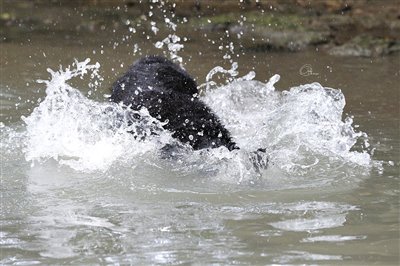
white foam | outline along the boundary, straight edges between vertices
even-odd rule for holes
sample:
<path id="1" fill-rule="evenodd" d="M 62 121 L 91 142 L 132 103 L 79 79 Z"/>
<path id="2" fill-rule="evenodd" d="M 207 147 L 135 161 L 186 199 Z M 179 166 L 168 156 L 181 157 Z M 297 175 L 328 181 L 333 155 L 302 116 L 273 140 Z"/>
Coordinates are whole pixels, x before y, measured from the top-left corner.
<path id="1" fill-rule="evenodd" d="M 129 124 L 129 117 L 135 112 L 126 110 L 121 106 L 108 102 L 100 103 L 89 99 L 66 83 L 71 78 L 84 75 L 91 71 L 98 69 L 98 65 L 89 65 L 89 60 L 75 63 L 76 69 L 72 70 L 68 69 L 56 72 L 49 70 L 52 78 L 48 81 L 43 81 L 47 86 L 46 90 L 47 96 L 34 110 L 30 116 L 23 119 L 26 124 L 27 135 L 25 152 L 26 160 L 31 161 L 45 161 L 51 158 L 57 160 L 60 164 L 64 164 L 81 171 L 106 171 L 116 161 L 123 162 L 127 160 L 134 164 L 134 158 L 156 149 L 156 146 L 168 136 L 161 136 L 154 142 L 149 127 L 162 128 L 158 121 L 151 117 L 145 109 L 137 113 L 143 118 L 132 125 Z M 137 132 L 133 135 L 127 132 L 137 131 L 138 127 L 141 132 Z M 141 141 L 142 136 L 146 136 L 146 141 Z"/>
<path id="2" fill-rule="evenodd" d="M 367 237 L 365 236 L 352 236 L 332 235 L 320 235 L 322 236 L 309 237 L 302 240 L 301 242 L 307 243 L 324 242 L 338 242 L 351 241 L 364 239 Z"/>
<path id="3" fill-rule="evenodd" d="M 238 78 L 237 65 L 233 64 L 230 70 L 213 69 L 208 76 L 208 83 L 212 82 L 213 75 L 220 72 L 231 76 L 229 83 L 216 89 L 209 89 L 203 99 L 219 116 L 242 150 L 230 152 L 224 147 L 217 149 L 194 151 L 189 148 L 183 149 L 178 160 L 172 160 L 162 167 L 172 167 L 178 171 L 189 173 L 201 171 L 201 175 L 215 175 L 217 179 L 236 183 L 247 182 L 260 174 L 254 168 L 248 155 L 259 148 L 266 148 L 273 169 L 289 175 L 308 175 L 312 173 L 326 173 L 343 165 L 352 164 L 366 168 L 370 167 L 371 159 L 369 153 L 352 151 L 353 145 L 360 139 L 367 139 L 367 134 L 353 130 L 351 117 L 342 121 L 342 115 L 345 102 L 344 96 L 340 90 L 326 88 L 317 83 L 299 86 L 283 92 L 275 90 L 274 84 L 279 81 L 280 75 L 275 75 L 266 83 L 254 80 L 255 72 Z M 106 171 L 114 165 L 135 166 L 144 156 L 149 158 L 149 164 L 159 165 L 158 155 L 160 149 L 167 143 L 173 142 L 170 133 L 162 129 L 161 123 L 151 117 L 145 109 L 138 112 L 128 111 L 121 106 L 108 102 L 97 102 L 87 98 L 76 89 L 67 84 L 69 80 L 89 74 L 91 79 L 101 79 L 98 75 L 99 64 L 89 65 L 89 59 L 62 70 L 56 71 L 48 70 L 52 77 L 47 81 L 40 81 L 46 84 L 46 97 L 34 110 L 31 115 L 23 119 L 26 124 L 25 156 L 28 161 L 41 162 L 51 159 L 80 171 Z M 131 124 L 127 121 L 136 113 L 142 117 Z"/>
<path id="4" fill-rule="evenodd" d="M 258 81 L 249 80 L 245 81 L 235 81 L 226 85 L 210 91 L 204 96 L 204 101 L 215 110 L 226 126 L 232 133 L 240 147 L 250 150 L 255 150 L 260 147 L 266 148 L 276 166 L 294 173 L 301 173 L 310 168 L 315 168 L 344 163 L 351 163 L 365 168 L 371 165 L 371 156 L 365 151 L 353 151 L 352 147 L 359 141 L 364 141 L 366 148 L 368 139 L 365 133 L 356 131 L 352 126 L 352 118 L 342 120 L 345 98 L 340 90 L 324 87 L 317 83 L 307 84 L 292 88 L 288 91 L 279 92 L 275 90 L 274 85 L 279 79 L 278 74 L 270 79 L 266 84 Z"/>
<path id="5" fill-rule="evenodd" d="M 291 219 L 283 221 L 271 223 L 269 224 L 276 228 L 279 229 L 291 231 L 310 231 L 322 229 L 338 227 L 343 225 L 346 220 L 346 214 L 336 214 L 338 215 L 326 216 L 320 216 L 313 219 L 307 219 L 303 218 L 295 219 Z"/>

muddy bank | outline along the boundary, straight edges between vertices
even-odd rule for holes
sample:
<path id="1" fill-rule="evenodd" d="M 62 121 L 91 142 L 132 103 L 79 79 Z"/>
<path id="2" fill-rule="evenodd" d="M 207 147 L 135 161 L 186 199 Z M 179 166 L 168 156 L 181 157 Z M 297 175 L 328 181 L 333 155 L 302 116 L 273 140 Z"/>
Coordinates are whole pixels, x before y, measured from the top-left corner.
<path id="1" fill-rule="evenodd" d="M 165 1 L 142 1 L 138 0 L 110 1 L 105 0 L 57 1 L 44 0 L 36 1 L 20 1 L 2 0 L 0 16 L 0 41 L 5 42 L 17 41 L 24 42 L 38 36 L 61 35 L 68 40 L 73 40 L 84 34 L 102 34 L 106 36 L 111 32 L 132 27 L 148 35 L 152 29 L 151 22 L 157 23 L 157 27 L 166 27 L 164 19 L 168 18 L 179 27 L 201 32 L 220 32 L 236 42 L 240 42 L 243 50 L 262 52 L 269 51 L 287 51 L 294 52 L 309 49 L 319 49 L 336 56 L 352 56 L 373 57 L 393 54 L 400 51 L 400 8 L 398 0 L 328 0 L 314 1 L 298 0 L 294 1 L 268 0 L 229 0 L 213 1 L 209 0 Z"/>
<path id="2" fill-rule="evenodd" d="M 253 44 L 245 48 L 254 50 L 297 51 L 312 48 L 322 49 L 332 55 L 345 56 L 363 56 L 367 57 L 387 55 L 400 51 L 400 6 L 398 1 L 393 0 L 381 1 L 377 0 L 373 1 L 361 0 L 348 1 L 334 0 L 308 1 L 299 0 L 295 1 L 271 1 L 239 1 L 243 3 L 227 9 L 222 7 L 223 3 L 231 3 L 235 1 L 222 1 L 220 9 L 217 3 L 201 5 L 205 8 L 198 8 L 200 12 L 206 10 L 200 18 L 192 20 L 194 27 L 199 27 L 205 30 L 220 31 L 226 31 L 244 38 L 249 38 L 253 39 Z M 211 8 L 214 12 L 208 12 Z M 218 12 L 224 10 L 228 12 Z"/>

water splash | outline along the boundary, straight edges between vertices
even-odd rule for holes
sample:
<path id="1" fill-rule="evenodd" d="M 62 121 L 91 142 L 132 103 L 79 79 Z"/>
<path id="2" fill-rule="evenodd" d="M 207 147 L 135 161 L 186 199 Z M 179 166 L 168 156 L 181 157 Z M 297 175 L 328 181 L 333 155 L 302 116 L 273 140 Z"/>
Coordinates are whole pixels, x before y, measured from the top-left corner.
<path id="1" fill-rule="evenodd" d="M 89 72 L 92 78 L 97 76 L 99 64 L 90 65 L 88 59 L 82 62 L 74 62 L 75 69 L 68 68 L 55 72 L 49 69 L 51 76 L 50 80 L 41 82 L 46 84 L 46 98 L 34 110 L 30 116 L 22 119 L 26 124 L 27 135 L 25 153 L 26 160 L 33 162 L 37 161 L 42 162 L 51 158 L 57 160 L 61 164 L 67 165 L 75 169 L 85 171 L 105 171 L 116 161 L 123 161 L 140 156 L 156 148 L 153 146 L 169 137 L 165 134 L 153 142 L 153 132 L 159 132 L 162 127 L 158 121 L 150 116 L 145 109 L 136 112 L 126 109 L 119 105 L 107 102 L 101 103 L 93 101 L 85 97 L 82 93 L 68 85 L 67 81 L 75 77 L 81 77 Z M 129 157 L 125 156 L 126 152 L 133 155 Z"/>
<path id="2" fill-rule="evenodd" d="M 369 147 L 367 134 L 363 132 L 356 132 L 352 125 L 353 121 L 350 117 L 342 121 L 343 111 L 345 104 L 345 97 L 340 90 L 324 87 L 317 83 L 308 84 L 292 88 L 288 91 L 279 92 L 275 90 L 274 85 L 279 79 L 279 75 L 274 75 L 267 84 L 261 82 L 249 80 L 245 81 L 235 81 L 210 92 L 204 96 L 204 101 L 215 110 L 228 128 L 233 134 L 238 145 L 250 151 L 261 147 L 266 148 L 274 164 L 285 171 L 298 174 L 307 173 L 311 169 L 334 168 L 340 165 L 348 163 L 363 167 L 371 166 L 371 156 L 364 150 L 360 152 L 351 150 L 358 141 L 362 141 L 365 147 Z"/>
<path id="3" fill-rule="evenodd" d="M 329 176 L 333 173 L 342 172 L 346 175 L 355 166 L 365 170 L 371 166 L 371 156 L 365 151 L 353 151 L 352 147 L 361 141 L 367 143 L 367 134 L 353 130 L 351 118 L 341 119 L 346 100 L 340 90 L 324 87 L 317 83 L 294 87 L 287 91 L 279 92 L 274 86 L 281 76 L 275 75 L 266 83 L 254 80 L 255 73 L 250 73 L 242 77 L 238 77 L 237 64 L 233 64 L 230 70 L 213 69 L 208 76 L 207 84 L 211 83 L 213 75 L 219 72 L 226 73 L 231 76 L 227 84 L 219 87 L 215 84 L 203 95 L 203 100 L 215 111 L 232 134 L 241 149 L 237 151 L 230 152 L 224 147 L 216 149 L 193 151 L 190 147 L 183 145 L 172 158 L 160 160 L 163 155 L 163 146 L 176 142 L 168 131 L 163 130 L 161 123 L 149 115 L 146 108 L 136 112 L 114 103 L 93 101 L 68 84 L 71 79 L 88 75 L 93 84 L 93 79 L 101 79 L 98 75 L 99 64 L 90 64 L 88 59 L 63 70 L 55 71 L 49 70 L 51 78 L 45 81 L 39 81 L 46 85 L 46 97 L 34 110 L 31 115 L 22 119 L 26 124 L 24 152 L 26 160 L 33 163 L 53 160 L 79 171 L 109 171 L 114 168 L 134 168 L 145 163 L 152 169 L 171 169 L 180 175 L 211 176 L 216 180 L 230 183 L 257 182 L 270 172 L 280 172 L 279 176 Z M 266 173 L 256 169 L 248 157 L 259 148 L 265 148 L 271 163 Z M 324 184 L 330 181 L 323 180 L 317 184 Z"/>
<path id="4" fill-rule="evenodd" d="M 169 52 L 169 56 L 171 60 L 178 63 L 182 65 L 182 61 L 183 61 L 182 57 L 178 55 L 178 52 L 181 51 L 184 47 L 184 45 L 180 43 L 181 39 L 180 37 L 175 34 L 169 34 L 168 36 L 161 41 L 156 42 L 155 45 L 156 48 L 161 49 L 165 46 Z"/>
<path id="5" fill-rule="evenodd" d="M 212 80 L 215 75 L 220 74 L 227 74 L 226 81 L 228 83 L 230 83 L 234 81 L 244 81 L 253 80 L 255 77 L 255 73 L 254 71 L 250 71 L 249 73 L 242 77 L 236 78 L 238 76 L 239 72 L 237 71 L 238 67 L 238 63 L 237 62 L 233 62 L 231 66 L 231 69 L 225 69 L 221 66 L 217 66 L 210 70 L 206 77 L 206 82 L 200 85 L 199 87 L 200 91 L 204 86 L 206 91 L 208 91 L 214 88 L 218 87 L 218 83 Z M 276 83 L 279 79 L 279 75 L 275 75 L 277 76 L 277 80 L 275 81 Z"/>

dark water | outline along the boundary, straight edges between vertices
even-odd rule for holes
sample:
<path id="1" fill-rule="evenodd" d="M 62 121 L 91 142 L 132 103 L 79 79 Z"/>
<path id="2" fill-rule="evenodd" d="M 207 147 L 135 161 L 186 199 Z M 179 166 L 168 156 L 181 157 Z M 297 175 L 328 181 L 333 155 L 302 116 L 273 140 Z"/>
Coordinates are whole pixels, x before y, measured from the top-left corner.
<path id="1" fill-rule="evenodd" d="M 262 174 L 261 181 L 246 183 L 230 178 L 229 169 L 220 167 L 219 174 L 206 174 L 197 166 L 180 166 L 173 162 L 160 162 L 147 153 L 126 164 L 114 164 L 104 171 L 79 171 L 52 159 L 31 165 L 26 159 L 26 127 L 20 116 L 29 116 L 45 97 L 45 85 L 36 83 L 36 79 L 49 79 L 47 68 L 56 70 L 60 64 L 64 67 L 72 63 L 75 58 L 81 61 L 88 58 L 101 64 L 100 73 L 104 79 L 102 85 L 90 95 L 87 80 L 73 79 L 70 84 L 81 91 L 90 99 L 103 102 L 111 84 L 140 54 L 133 54 L 134 44 L 138 44 L 144 54 L 160 54 L 161 50 L 155 48 L 154 43 L 166 37 L 167 33 L 162 30 L 149 40 L 136 34 L 124 41 L 122 37 L 129 36 L 129 31 L 119 30 L 114 33 L 84 34 L 66 40 L 65 34 L 33 35 L 26 39 L 21 36 L 13 41 L 0 43 L 1 59 L 1 123 L 2 136 L 1 159 L 1 263 L 6 265 L 21 264 L 197 264 L 306 264 L 397 265 L 399 261 L 399 188 L 400 152 L 399 131 L 400 125 L 399 93 L 400 75 L 399 56 L 376 58 L 345 58 L 328 56 L 323 51 L 309 51 L 298 53 L 244 52 L 237 48 L 232 56 L 239 66 L 240 77 L 254 70 L 258 81 L 266 82 L 274 73 L 281 74 L 281 80 L 274 86 L 280 91 L 308 83 L 319 82 L 324 86 L 342 90 L 346 101 L 343 117 L 353 116 L 355 130 L 366 132 L 373 151 L 372 159 L 367 167 L 342 161 L 337 167 L 320 165 L 298 175 L 273 166 Z M 196 78 L 199 84 L 204 83 L 207 74 L 214 66 L 232 67 L 223 57 L 230 49 L 218 49 L 221 34 L 196 32 L 180 29 L 176 35 L 189 38 L 178 55 L 182 56 L 185 68 Z M 329 161 L 329 157 L 321 154 L 316 157 Z M 355 150 L 368 150 L 356 144 Z M 227 45 L 232 40 L 224 38 L 222 42 Z"/>

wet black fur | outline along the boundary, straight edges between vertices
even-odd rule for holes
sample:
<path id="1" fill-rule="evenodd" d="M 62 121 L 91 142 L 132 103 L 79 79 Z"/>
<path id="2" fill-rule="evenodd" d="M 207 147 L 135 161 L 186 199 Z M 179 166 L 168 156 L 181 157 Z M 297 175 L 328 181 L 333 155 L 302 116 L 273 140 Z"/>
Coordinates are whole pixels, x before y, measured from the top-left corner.
<path id="1" fill-rule="evenodd" d="M 121 102 L 134 110 L 140 110 L 143 106 L 147 108 L 151 116 L 163 122 L 169 121 L 164 126 L 164 128 L 171 131 L 173 137 L 179 139 L 181 142 L 190 144 L 195 149 L 212 148 L 224 146 L 230 150 L 239 149 L 232 140 L 229 132 L 222 124 L 219 119 L 208 106 L 197 97 L 198 92 L 196 83 L 190 75 L 180 67 L 167 59 L 163 57 L 155 56 L 147 56 L 137 61 L 129 68 L 127 72 L 114 83 L 112 87 L 112 91 L 111 100 L 117 103 Z"/>

